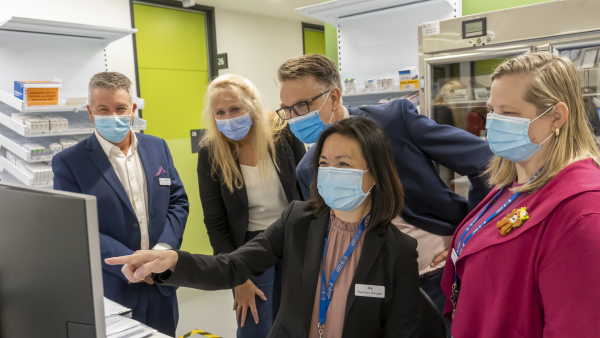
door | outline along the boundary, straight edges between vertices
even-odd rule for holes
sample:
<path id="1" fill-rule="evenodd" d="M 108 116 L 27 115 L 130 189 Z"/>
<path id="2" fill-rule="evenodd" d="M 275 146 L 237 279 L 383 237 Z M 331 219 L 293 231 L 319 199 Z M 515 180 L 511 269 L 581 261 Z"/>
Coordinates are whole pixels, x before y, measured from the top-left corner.
<path id="1" fill-rule="evenodd" d="M 138 30 L 136 35 L 140 89 L 141 95 L 146 101 L 142 117 L 148 121 L 146 133 L 165 139 L 170 149 L 176 167 L 186 190 L 190 204 L 190 212 L 183 240 L 182 250 L 205 254 L 212 254 L 212 250 L 205 230 L 196 174 L 197 162 L 197 154 L 193 154 L 191 148 L 190 130 L 204 128 L 201 116 L 203 105 L 203 98 L 209 81 L 205 17 L 203 13 L 135 3 L 134 8 L 135 25 Z"/>

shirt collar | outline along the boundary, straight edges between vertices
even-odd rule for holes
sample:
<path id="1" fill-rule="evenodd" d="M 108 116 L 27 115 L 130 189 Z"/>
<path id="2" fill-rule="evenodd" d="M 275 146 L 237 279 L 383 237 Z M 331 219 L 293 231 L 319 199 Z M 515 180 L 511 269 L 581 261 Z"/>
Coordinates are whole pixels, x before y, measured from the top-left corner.
<path id="1" fill-rule="evenodd" d="M 95 134 L 101 146 L 107 157 L 110 157 L 111 151 L 113 155 L 120 156 L 118 155 L 124 156 L 120 148 L 105 139 L 99 134 L 97 130 L 95 130 Z M 130 137 L 132 137 L 132 141 L 127 155 L 133 154 L 137 149 L 138 141 L 136 136 L 134 132 L 132 132 Z"/>

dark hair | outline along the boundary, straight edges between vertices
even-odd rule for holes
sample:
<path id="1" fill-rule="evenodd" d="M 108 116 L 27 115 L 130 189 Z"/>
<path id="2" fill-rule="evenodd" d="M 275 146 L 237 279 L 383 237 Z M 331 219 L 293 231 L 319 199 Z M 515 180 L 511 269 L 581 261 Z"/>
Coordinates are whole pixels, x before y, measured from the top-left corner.
<path id="1" fill-rule="evenodd" d="M 279 82 L 298 79 L 304 76 L 309 75 L 314 76 L 317 82 L 324 85 L 329 89 L 334 87 L 342 91 L 340 75 L 335 64 L 325 56 L 317 54 L 308 54 L 288 60 L 281 65 L 278 70 L 278 78 Z"/>
<path id="2" fill-rule="evenodd" d="M 324 130 L 315 146 L 313 162 L 313 180 L 310 187 L 311 195 L 311 201 L 315 214 L 320 214 L 326 209 L 326 205 L 317 188 L 317 181 L 319 165 L 319 158 L 325 141 L 329 136 L 336 134 L 356 140 L 360 147 L 369 169 L 375 180 L 376 184 L 371 191 L 371 197 L 372 205 L 370 223 L 370 228 L 388 224 L 402 211 L 404 195 L 402 187 L 393 158 L 390 142 L 383 129 L 374 121 L 365 117 L 350 117 L 337 122 Z"/>

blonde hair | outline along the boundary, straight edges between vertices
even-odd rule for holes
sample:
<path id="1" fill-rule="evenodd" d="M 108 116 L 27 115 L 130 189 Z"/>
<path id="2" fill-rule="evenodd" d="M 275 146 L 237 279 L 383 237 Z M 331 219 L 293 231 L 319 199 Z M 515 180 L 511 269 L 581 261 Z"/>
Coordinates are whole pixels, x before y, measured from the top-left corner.
<path id="1" fill-rule="evenodd" d="M 263 111 L 260 96 L 256 87 L 248 80 L 241 76 L 233 74 L 227 74 L 215 78 L 209 85 L 204 100 L 203 118 L 208 126 L 207 130 L 200 142 L 200 146 L 208 149 L 211 166 L 211 176 L 221 175 L 226 186 L 232 192 L 243 187 L 243 177 L 240 171 L 237 161 L 239 150 L 238 142 L 225 137 L 217 128 L 214 116 L 216 99 L 222 95 L 228 95 L 228 99 L 237 100 L 244 110 L 248 111 L 253 124 L 248 133 L 252 138 L 256 163 L 259 169 L 259 175 L 262 182 L 267 177 L 268 160 L 272 160 L 278 172 L 279 170 L 276 155 L 275 144 L 285 126 L 285 121 L 281 120 L 273 111 Z"/>
<path id="2" fill-rule="evenodd" d="M 569 59 L 565 57 L 548 53 L 528 53 L 508 60 L 499 65 L 492 75 L 492 82 L 506 75 L 521 75 L 526 77 L 529 82 L 529 87 L 523 99 L 536 106 L 539 114 L 560 102 L 564 103 L 568 107 L 569 113 L 565 124 L 561 127 L 559 136 L 552 139 L 545 164 L 541 173 L 533 181 L 513 190 L 517 192 L 526 192 L 531 193 L 543 187 L 561 170 L 570 164 L 581 160 L 591 158 L 598 167 L 600 163 L 599 151 L 586 116 L 578 71 Z M 488 175 L 488 183 L 502 187 L 512 184 L 517 178 L 516 164 L 512 162 L 495 155 L 490 162 L 484 174 Z"/>

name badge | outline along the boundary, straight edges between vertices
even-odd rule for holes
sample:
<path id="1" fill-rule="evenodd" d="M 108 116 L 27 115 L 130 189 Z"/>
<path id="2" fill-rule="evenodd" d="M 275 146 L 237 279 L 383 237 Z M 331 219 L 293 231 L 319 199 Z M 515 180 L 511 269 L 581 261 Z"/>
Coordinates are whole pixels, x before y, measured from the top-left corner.
<path id="1" fill-rule="evenodd" d="M 159 178 L 159 185 L 162 186 L 170 186 L 171 184 L 171 179 L 169 178 Z"/>
<path id="2" fill-rule="evenodd" d="M 369 297 L 380 298 L 384 298 L 385 296 L 385 287 L 383 286 L 370 285 L 356 284 L 355 287 L 355 296 Z"/>
<path id="3" fill-rule="evenodd" d="M 455 265 L 458 258 L 457 254 L 454 248 L 453 247 L 451 254 L 451 258 L 454 264 Z"/>

